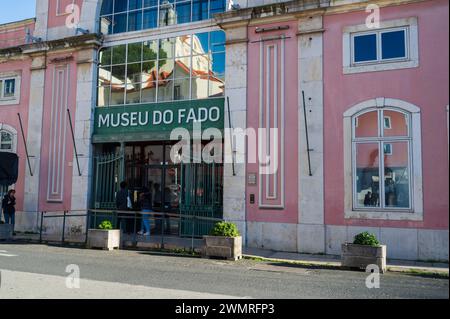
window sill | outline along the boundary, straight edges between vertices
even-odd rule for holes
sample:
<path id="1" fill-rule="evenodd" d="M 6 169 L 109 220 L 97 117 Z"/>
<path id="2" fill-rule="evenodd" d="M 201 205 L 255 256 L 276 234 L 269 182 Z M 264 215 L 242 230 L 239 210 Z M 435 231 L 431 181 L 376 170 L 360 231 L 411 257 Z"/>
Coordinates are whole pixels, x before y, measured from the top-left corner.
<path id="1" fill-rule="evenodd" d="M 343 71 L 344 74 L 351 74 L 369 72 L 373 72 L 393 70 L 406 69 L 411 68 L 415 68 L 419 66 L 419 62 L 416 60 L 408 60 L 410 61 L 392 62 L 383 62 L 360 65 L 348 66 L 344 66 Z"/>
<path id="2" fill-rule="evenodd" d="M 377 211 L 357 210 L 345 211 L 345 219 L 358 219 L 381 220 L 390 220 L 403 221 L 401 220 L 410 221 L 423 221 L 423 212 L 405 211 Z"/>
<path id="3" fill-rule="evenodd" d="M 0 106 L 11 105 L 16 105 L 20 104 L 20 100 L 17 98 L 7 98 L 3 99 L 0 99 Z"/>

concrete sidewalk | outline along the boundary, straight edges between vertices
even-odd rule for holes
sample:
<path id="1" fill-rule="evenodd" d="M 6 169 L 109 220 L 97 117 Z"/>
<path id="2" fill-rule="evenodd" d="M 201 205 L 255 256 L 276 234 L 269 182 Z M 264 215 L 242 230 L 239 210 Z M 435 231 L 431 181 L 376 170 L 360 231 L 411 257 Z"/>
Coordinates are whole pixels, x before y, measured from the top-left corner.
<path id="1" fill-rule="evenodd" d="M 250 258 L 254 258 L 277 261 L 280 262 L 293 262 L 310 266 L 329 267 L 341 267 L 341 257 L 334 255 L 312 254 L 305 254 L 285 252 L 280 252 L 256 248 L 252 248 L 244 247 L 243 250 L 244 257 Z M 402 272 L 419 272 L 436 273 L 449 274 L 449 267 L 448 263 L 415 261 L 403 260 L 387 259 L 387 267 L 389 271 Z"/>

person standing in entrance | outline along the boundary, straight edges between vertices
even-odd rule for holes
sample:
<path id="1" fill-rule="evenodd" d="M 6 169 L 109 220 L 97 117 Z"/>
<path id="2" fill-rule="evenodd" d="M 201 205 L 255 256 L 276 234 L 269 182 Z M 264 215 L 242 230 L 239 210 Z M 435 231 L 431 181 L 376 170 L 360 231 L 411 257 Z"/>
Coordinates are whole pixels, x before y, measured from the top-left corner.
<path id="1" fill-rule="evenodd" d="M 4 197 L 2 201 L 2 207 L 5 220 L 5 223 L 13 225 L 13 234 L 15 235 L 14 229 L 15 221 L 15 207 L 16 201 L 15 194 L 15 190 L 9 190 L 7 194 Z"/>
<path id="2" fill-rule="evenodd" d="M 127 187 L 127 183 L 123 181 L 123 182 L 120 183 L 120 190 L 117 192 L 116 197 L 116 206 L 117 210 L 122 211 L 127 211 L 128 209 L 128 199 L 129 195 Z M 119 228 L 122 230 L 127 230 L 123 228 L 126 226 L 126 219 L 122 218 L 127 216 L 126 215 L 126 214 L 120 213 L 118 215 L 118 220 Z"/>
<path id="3" fill-rule="evenodd" d="M 149 236 L 150 236 L 150 229 L 151 225 L 150 220 L 150 215 L 149 213 L 153 212 L 152 201 L 152 194 L 148 188 L 144 187 L 143 191 L 140 195 L 140 200 L 142 216 L 141 231 L 137 233 L 140 235 Z"/>

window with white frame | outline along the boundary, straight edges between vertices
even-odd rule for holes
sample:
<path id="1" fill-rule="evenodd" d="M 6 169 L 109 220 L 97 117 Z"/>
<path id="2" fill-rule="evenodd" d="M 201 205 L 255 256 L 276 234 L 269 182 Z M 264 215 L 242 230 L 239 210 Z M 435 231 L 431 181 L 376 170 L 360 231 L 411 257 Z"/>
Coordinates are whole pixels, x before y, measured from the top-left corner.
<path id="1" fill-rule="evenodd" d="M 369 29 L 366 24 L 344 27 L 343 32 L 343 73 L 347 74 L 363 72 L 368 72 L 409 68 L 417 67 L 419 65 L 418 46 L 418 38 L 417 17 L 385 21 L 380 22 L 380 27 L 376 29 Z"/>
<path id="2" fill-rule="evenodd" d="M 376 31 L 353 33 L 351 37 L 352 53 L 352 64 L 371 63 L 390 62 L 394 61 L 405 60 L 409 59 L 408 40 L 408 27 L 401 27 L 399 28 L 385 29 Z"/>
<path id="3" fill-rule="evenodd" d="M 0 79 L 0 99 L 4 99 L 13 97 L 15 96 L 16 80 L 15 78 L 7 78 L 3 79 Z"/>
<path id="4" fill-rule="evenodd" d="M 14 148 L 13 147 L 13 134 L 5 130 L 0 130 L 0 151 L 7 151 L 12 152 Z"/>
<path id="5" fill-rule="evenodd" d="M 411 117 L 409 113 L 393 108 L 374 109 L 363 110 L 352 118 L 353 125 L 352 134 L 353 204 L 355 210 L 362 210 L 366 209 L 375 210 L 412 210 L 412 196 L 411 157 Z M 389 129 L 386 124 L 386 118 L 389 118 Z"/>
<path id="6" fill-rule="evenodd" d="M 18 104 L 19 100 L 20 81 L 20 77 L 16 75 L 4 75 L 0 74 L 0 105 Z"/>

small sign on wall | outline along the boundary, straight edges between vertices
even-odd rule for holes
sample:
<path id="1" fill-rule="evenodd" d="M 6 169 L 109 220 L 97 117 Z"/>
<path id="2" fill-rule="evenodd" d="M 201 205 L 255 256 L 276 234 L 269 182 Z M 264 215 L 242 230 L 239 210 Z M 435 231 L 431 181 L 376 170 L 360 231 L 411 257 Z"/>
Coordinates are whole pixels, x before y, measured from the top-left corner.
<path id="1" fill-rule="evenodd" d="M 247 179 L 248 185 L 257 185 L 257 174 L 255 173 L 248 173 L 248 175 Z"/>

